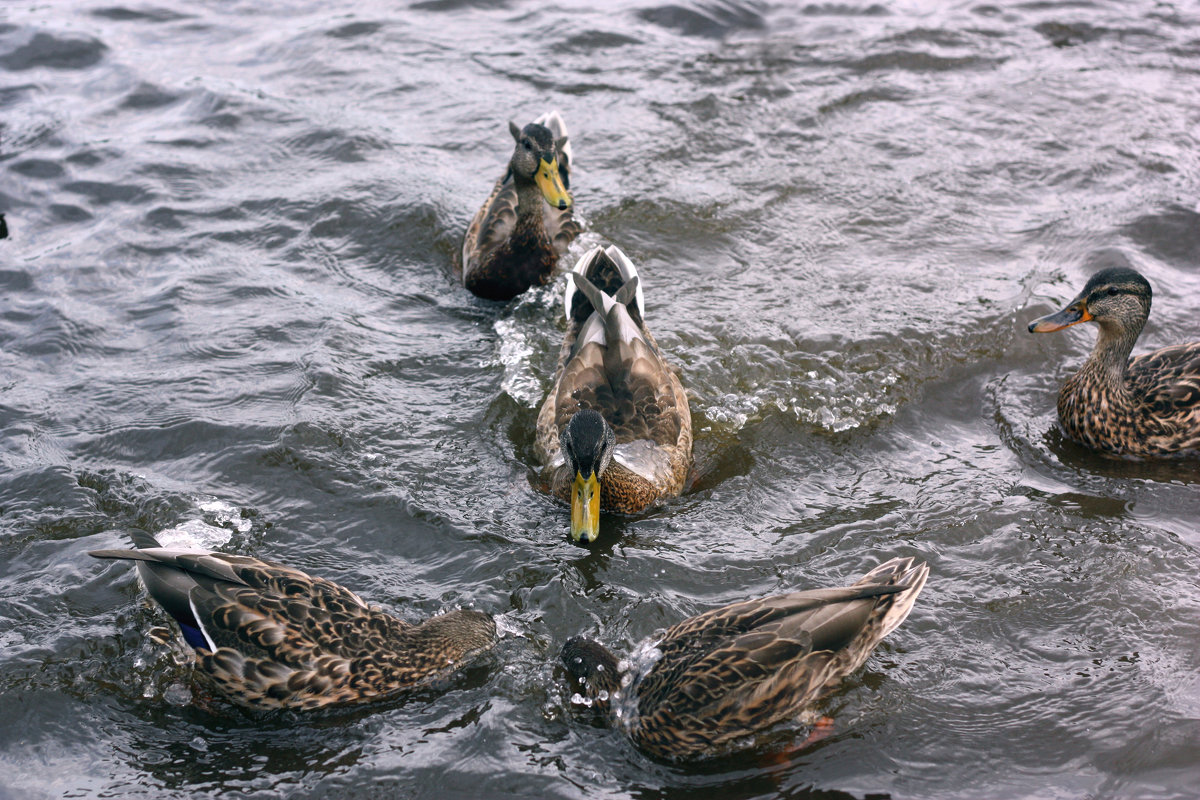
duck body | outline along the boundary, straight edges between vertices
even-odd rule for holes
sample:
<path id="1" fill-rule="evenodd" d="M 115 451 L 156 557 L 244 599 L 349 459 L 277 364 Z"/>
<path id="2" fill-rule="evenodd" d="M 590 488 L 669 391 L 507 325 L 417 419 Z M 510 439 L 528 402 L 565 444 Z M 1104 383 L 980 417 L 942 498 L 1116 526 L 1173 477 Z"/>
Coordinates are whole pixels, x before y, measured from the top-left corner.
<path id="1" fill-rule="evenodd" d="M 654 757 L 667 760 L 684 760 L 723 754 L 734 745 L 796 716 L 833 690 L 865 661 L 879 641 L 904 622 L 928 576 L 928 567 L 907 557 L 882 563 L 850 587 L 795 592 L 736 603 L 692 617 L 670 628 L 649 651 L 651 663 L 620 662 L 599 644 L 579 637 L 568 640 L 562 651 L 562 662 L 602 709 L 617 719 L 637 747 Z"/>
<path id="2" fill-rule="evenodd" d="M 1133 269 L 1122 267 L 1101 270 L 1093 275 L 1082 292 L 1062 310 L 1033 321 L 1028 327 L 1031 332 L 1053 332 L 1081 322 L 1095 321 L 1100 330 L 1096 345 L 1082 368 L 1062 385 L 1057 402 L 1058 417 L 1064 433 L 1077 443 L 1108 456 L 1142 458 L 1200 456 L 1200 343 L 1172 346 L 1130 359 L 1130 354 L 1148 318 L 1153 294 L 1147 280 Z"/>
<path id="3" fill-rule="evenodd" d="M 597 536 L 599 511 L 634 514 L 683 491 L 692 461 L 692 431 L 689 403 L 677 374 L 667 362 L 644 321 L 644 298 L 636 268 L 617 247 L 597 247 L 579 259 L 565 293 L 567 327 L 554 381 L 542 405 L 537 422 L 536 455 L 543 468 L 543 482 L 550 492 L 572 504 L 572 535 L 576 540 L 591 541 Z"/>
<path id="4" fill-rule="evenodd" d="M 392 697 L 449 672 L 472 657 L 492 647 L 497 633 L 491 616 L 472 610 L 456 610 L 413 625 L 367 605 L 358 595 L 337 584 L 282 565 L 238 555 L 162 548 L 148 533 L 135 536 L 136 549 L 92 551 L 94 557 L 135 561 L 145 589 L 177 622 L 186 641 L 194 650 L 197 670 L 230 700 L 246 707 L 311 709 L 336 705 L 350 705 Z"/>
<path id="5" fill-rule="evenodd" d="M 532 287 L 548 282 L 560 257 L 581 229 L 574 219 L 569 191 L 572 153 L 565 124 L 557 111 L 552 111 L 520 130 L 510 122 L 510 130 L 516 145 L 507 170 L 468 227 L 461 252 L 461 269 L 464 286 L 477 296 L 494 300 L 508 300 Z"/>

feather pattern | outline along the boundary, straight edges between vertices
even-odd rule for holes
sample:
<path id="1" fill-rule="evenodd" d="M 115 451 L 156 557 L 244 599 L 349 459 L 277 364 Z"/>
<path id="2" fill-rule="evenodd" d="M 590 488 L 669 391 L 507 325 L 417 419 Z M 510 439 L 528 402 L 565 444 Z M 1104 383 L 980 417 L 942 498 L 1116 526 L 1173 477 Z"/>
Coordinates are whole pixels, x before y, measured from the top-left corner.
<path id="1" fill-rule="evenodd" d="M 526 175 L 522 163 L 522 141 L 518 139 L 517 147 L 504 176 L 496 183 L 489 197 L 475 215 L 465 234 L 460 259 L 460 267 L 464 285 L 475 294 L 489 299 L 506 300 L 548 281 L 558 261 L 581 230 L 570 206 L 553 207 Z M 550 111 L 530 125 L 547 132 L 537 156 L 555 160 L 562 187 L 569 192 L 571 183 L 572 151 L 565 123 L 558 111 Z"/>
<path id="2" fill-rule="evenodd" d="M 143 537 L 135 550 L 103 550 L 90 552 L 95 557 L 135 561 L 147 591 L 178 623 L 195 652 L 197 670 L 234 702 L 250 707 L 310 709 L 338 704 L 354 704 L 394 696 L 451 670 L 495 644 L 495 624 L 490 616 L 473 610 L 456 610 L 413 625 L 367 605 L 357 594 L 337 584 L 282 565 L 238 555 L 166 549 Z M 189 630 L 201 632 L 202 637 L 188 636 Z"/>
<path id="3" fill-rule="evenodd" d="M 1065 309 L 1029 323 L 1031 332 L 1055 331 L 1081 322 L 1094 321 L 1100 327 L 1097 342 L 1087 361 L 1060 389 L 1057 404 L 1058 418 L 1067 437 L 1104 455 L 1143 458 L 1200 455 L 1200 342 L 1178 345 L 1130 358 L 1133 348 L 1149 316 L 1152 297 L 1150 284 L 1132 268 L 1115 268 L 1098 271 Z"/>
<path id="4" fill-rule="evenodd" d="M 612 463 L 600 480 L 602 510 L 638 513 L 663 498 L 681 493 L 692 462 L 692 433 L 689 403 L 677 373 L 667 362 L 644 321 L 644 300 L 640 278 L 630 260 L 615 246 L 595 248 L 578 261 L 563 301 L 567 312 L 567 331 L 560 352 L 555 380 L 538 414 L 536 448 L 537 458 L 546 467 L 545 480 L 553 494 L 568 500 L 574 475 L 560 453 L 560 433 L 577 411 L 589 408 L 599 413 L 616 434 Z"/>
<path id="5" fill-rule="evenodd" d="M 896 558 L 878 566 L 850 587 L 795 592 L 731 604 L 690 618 L 668 629 L 651 651 L 657 658 L 648 669 L 622 671 L 622 664 L 596 643 L 578 638 L 567 641 L 562 657 L 566 667 L 606 709 L 616 714 L 636 745 L 655 757 L 672 760 L 712 756 L 775 725 L 794 718 L 841 683 L 847 675 L 859 668 L 881 639 L 893 631 L 906 619 L 928 576 L 928 567 L 909 558 Z"/>

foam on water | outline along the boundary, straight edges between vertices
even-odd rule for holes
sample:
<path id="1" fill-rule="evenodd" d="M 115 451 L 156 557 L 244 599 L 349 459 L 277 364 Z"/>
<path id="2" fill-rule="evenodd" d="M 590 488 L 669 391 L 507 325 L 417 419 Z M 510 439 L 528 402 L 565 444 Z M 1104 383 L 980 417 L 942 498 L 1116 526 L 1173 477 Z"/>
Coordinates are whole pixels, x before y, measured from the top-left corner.
<path id="1" fill-rule="evenodd" d="M 886 387 L 876 397 L 845 392 L 845 386 L 830 378 L 818 381 L 813 373 L 814 380 L 800 387 L 796 381 L 791 380 L 747 394 L 726 393 L 702 408 L 704 415 L 713 422 L 738 430 L 770 408 L 792 415 L 800 422 L 834 433 L 842 432 L 873 424 L 895 413 L 897 409 L 896 403 L 887 401 Z M 881 388 L 895 384 L 895 375 L 884 377 L 877 382 Z"/>
<path id="2" fill-rule="evenodd" d="M 188 520 L 170 528 L 157 532 L 156 537 L 161 545 L 167 548 L 191 550 L 199 552 L 218 549 L 229 542 L 233 534 L 230 529 L 212 525 L 200 520 Z"/>
<path id="3" fill-rule="evenodd" d="M 501 389 L 519 403 L 528 407 L 534 407 L 542 398 L 541 382 L 531 369 L 530 358 L 534 351 L 528 332 L 516 318 L 501 318 L 496 321 L 493 326 L 499 338 L 497 361 L 504 367 L 504 373 L 501 383 Z"/>
<path id="4" fill-rule="evenodd" d="M 229 528 L 230 527 L 240 533 L 247 533 L 251 528 L 253 523 L 243 517 L 240 509 L 226 502 L 214 498 L 198 504 L 199 509 L 209 515 L 212 521 L 218 526 Z"/>

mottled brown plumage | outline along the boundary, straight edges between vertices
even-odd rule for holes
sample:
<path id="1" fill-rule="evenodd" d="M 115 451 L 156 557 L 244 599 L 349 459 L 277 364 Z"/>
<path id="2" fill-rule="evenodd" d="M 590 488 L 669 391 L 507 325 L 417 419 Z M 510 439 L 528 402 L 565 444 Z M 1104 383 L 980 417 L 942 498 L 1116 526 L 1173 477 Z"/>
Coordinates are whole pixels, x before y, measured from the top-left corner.
<path id="1" fill-rule="evenodd" d="M 1030 332 L 1056 331 L 1080 322 L 1095 321 L 1100 328 L 1096 345 L 1084 366 L 1061 387 L 1057 404 L 1059 420 L 1066 435 L 1075 442 L 1107 455 L 1133 457 L 1200 456 L 1200 342 L 1168 347 L 1132 359 L 1128 358 L 1149 316 L 1153 291 L 1143 276 L 1130 268 L 1110 268 L 1095 273 L 1081 292 L 1062 310 L 1029 323 Z"/>
<path id="2" fill-rule="evenodd" d="M 732 604 L 688 619 L 670 628 L 652 648 L 623 663 L 597 643 L 577 637 L 566 642 L 561 658 L 570 673 L 579 680 L 594 703 L 612 715 L 639 748 L 658 759 L 679 760 L 718 755 L 777 724 L 791 720 L 835 688 L 865 661 L 880 640 L 904 622 L 927 578 L 928 566 L 905 557 L 881 564 L 850 587 L 802 591 Z"/>
<path id="3" fill-rule="evenodd" d="M 577 473 L 586 478 L 593 466 L 599 485 L 601 511 L 636 513 L 682 491 L 692 462 L 692 430 L 688 400 L 675 370 L 669 366 L 644 321 L 644 302 L 636 267 L 613 245 L 606 250 L 597 246 L 578 262 L 566 290 L 567 329 L 554 382 L 541 408 L 537 423 L 536 455 L 544 467 L 544 481 L 552 493 L 570 502 Z M 595 411 L 604 430 L 584 431 L 574 419 L 582 411 Z"/>
<path id="4" fill-rule="evenodd" d="M 521 130 L 510 122 L 510 130 L 517 143 L 508 168 L 470 224 L 464 238 L 460 264 L 464 285 L 476 295 L 495 300 L 508 300 L 531 287 L 548 282 L 560 257 L 581 229 L 573 216 L 569 194 L 572 150 L 568 141 L 566 126 L 558 112 L 553 110 Z M 537 184 L 537 173 L 542 166 L 556 169 L 560 193 Z"/>
<path id="5" fill-rule="evenodd" d="M 473 610 L 456 610 L 413 625 L 366 605 L 356 594 L 331 581 L 313 577 L 292 568 L 244 556 L 164 549 L 149 535 L 134 537 L 139 549 L 92 551 L 93 557 L 134 560 L 149 594 L 177 620 L 186 641 L 195 649 L 197 671 L 232 701 L 248 707 L 310 709 L 338 704 L 350 705 L 392 697 L 452 670 L 494 645 L 496 634 L 493 618 Z"/>

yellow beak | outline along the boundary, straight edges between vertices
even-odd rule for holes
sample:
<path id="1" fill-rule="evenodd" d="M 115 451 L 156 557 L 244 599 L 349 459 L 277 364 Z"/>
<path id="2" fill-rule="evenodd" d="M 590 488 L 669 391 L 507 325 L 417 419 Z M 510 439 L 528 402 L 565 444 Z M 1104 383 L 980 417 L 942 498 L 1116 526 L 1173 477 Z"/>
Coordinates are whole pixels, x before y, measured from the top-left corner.
<path id="1" fill-rule="evenodd" d="M 544 196 L 551 206 L 564 210 L 572 205 L 572 198 L 562 185 L 556 158 L 548 162 L 541 158 L 535 180 Z"/>
<path id="2" fill-rule="evenodd" d="M 574 541 L 587 543 L 597 540 L 599 531 L 600 489 L 598 480 L 594 472 L 585 479 L 578 471 L 573 484 L 571 499 L 571 536 Z"/>

